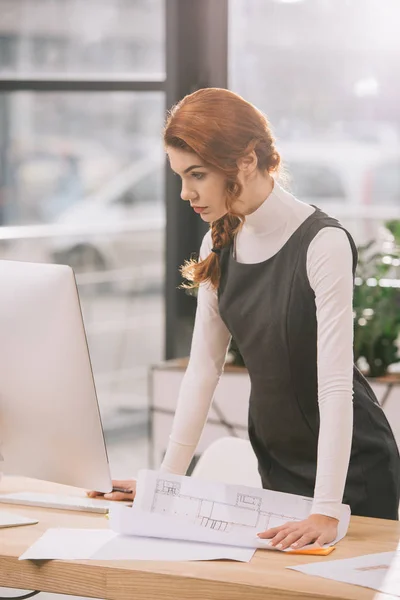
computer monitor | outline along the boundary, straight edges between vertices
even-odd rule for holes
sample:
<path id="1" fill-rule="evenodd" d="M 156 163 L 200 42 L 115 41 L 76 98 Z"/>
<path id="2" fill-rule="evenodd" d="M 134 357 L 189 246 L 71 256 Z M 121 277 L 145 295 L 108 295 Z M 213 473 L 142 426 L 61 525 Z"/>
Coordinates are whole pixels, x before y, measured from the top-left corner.
<path id="1" fill-rule="evenodd" d="M 77 288 L 73 271 L 69 266 L 0 260 L 0 452 L 3 458 L 0 462 L 0 473 L 30 477 L 105 492 L 111 491 L 112 485 L 106 448 Z"/>

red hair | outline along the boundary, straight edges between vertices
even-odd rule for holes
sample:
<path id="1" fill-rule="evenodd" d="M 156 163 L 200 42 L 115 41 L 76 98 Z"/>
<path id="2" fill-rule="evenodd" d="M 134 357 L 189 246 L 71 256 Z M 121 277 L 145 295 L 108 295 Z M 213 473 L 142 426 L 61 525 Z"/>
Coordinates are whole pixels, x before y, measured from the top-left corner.
<path id="1" fill-rule="evenodd" d="M 227 214 L 211 224 L 211 233 L 214 252 L 202 261 L 191 260 L 186 262 L 181 269 L 183 275 L 190 283 L 187 287 L 194 287 L 203 282 L 210 282 L 212 286 L 219 287 L 220 271 L 218 251 L 230 245 L 243 220 L 243 215 L 234 212 L 232 206 L 242 192 L 242 187 L 237 178 L 238 170 L 237 161 L 254 151 L 258 161 L 258 169 L 262 172 L 272 173 L 278 171 L 280 164 L 280 156 L 275 147 L 274 140 L 268 121 L 264 114 L 240 96 L 226 89 L 214 88 L 205 88 L 186 96 L 169 111 L 164 131 L 164 142 L 167 146 L 196 153 L 205 163 L 216 169 L 226 177 L 226 198 Z"/>

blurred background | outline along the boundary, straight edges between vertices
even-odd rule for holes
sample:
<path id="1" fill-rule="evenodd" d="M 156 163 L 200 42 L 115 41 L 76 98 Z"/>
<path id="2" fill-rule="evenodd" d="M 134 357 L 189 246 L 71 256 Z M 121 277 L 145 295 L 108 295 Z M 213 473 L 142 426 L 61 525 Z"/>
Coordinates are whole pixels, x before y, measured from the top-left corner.
<path id="1" fill-rule="evenodd" d="M 162 142 L 162 128 L 166 109 L 186 94 L 205 86 L 229 87 L 257 105 L 269 118 L 285 163 L 286 186 L 302 200 L 321 207 L 342 220 L 360 245 L 372 239 L 391 241 L 384 222 L 400 218 L 400 44 L 398 34 L 400 1 L 394 0 L 0 0 L 0 258 L 70 264 L 76 273 L 113 476 L 126 477 L 149 464 L 149 367 L 188 353 L 196 301 L 178 289 L 178 266 L 198 248 L 206 227 L 179 198 L 179 185 L 166 170 Z"/>

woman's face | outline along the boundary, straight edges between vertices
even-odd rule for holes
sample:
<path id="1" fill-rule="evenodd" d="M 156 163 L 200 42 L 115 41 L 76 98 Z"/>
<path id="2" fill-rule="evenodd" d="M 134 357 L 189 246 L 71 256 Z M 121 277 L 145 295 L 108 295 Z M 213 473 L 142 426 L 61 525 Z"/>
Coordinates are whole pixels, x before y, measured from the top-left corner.
<path id="1" fill-rule="evenodd" d="M 188 201 L 195 212 L 199 214 L 204 221 L 209 223 L 222 217 L 227 213 L 226 200 L 226 179 L 222 174 L 203 162 L 197 154 L 179 149 L 167 147 L 167 153 L 171 168 L 182 179 L 181 197 L 183 200 Z"/>

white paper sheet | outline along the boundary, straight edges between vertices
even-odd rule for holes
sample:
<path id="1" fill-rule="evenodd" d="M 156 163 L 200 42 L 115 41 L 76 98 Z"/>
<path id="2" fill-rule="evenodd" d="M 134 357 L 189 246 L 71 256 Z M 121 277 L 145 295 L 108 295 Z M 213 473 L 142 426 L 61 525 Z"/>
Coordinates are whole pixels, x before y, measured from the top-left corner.
<path id="1" fill-rule="evenodd" d="M 254 549 L 224 546 L 213 544 L 195 542 L 118 535 L 109 542 L 98 551 L 91 558 L 99 560 L 148 560 L 171 561 L 192 561 L 225 559 L 243 562 L 249 562 L 254 554 Z"/>
<path id="2" fill-rule="evenodd" d="M 38 520 L 33 519 L 24 517 L 13 513 L 0 510 L 0 528 L 4 528 L 18 526 L 37 524 Z"/>
<path id="3" fill-rule="evenodd" d="M 110 530 L 76 529 L 59 529 L 48 529 L 43 536 L 22 555 L 18 560 L 37 559 L 48 559 L 81 560 L 89 559 L 102 560 L 143 560 L 178 561 L 228 559 L 245 562 L 250 562 L 255 550 L 241 548 L 227 547 L 210 544 L 128 536 L 121 536 Z"/>
<path id="4" fill-rule="evenodd" d="M 305 497 L 255 488 L 211 482 L 143 469 L 139 474 L 137 484 L 137 494 L 132 508 L 112 507 L 110 514 L 112 528 L 120 533 L 135 535 L 142 535 L 210 542 L 246 547 L 261 548 L 269 547 L 269 540 L 259 540 L 256 534 L 289 521 L 299 521 L 308 517 L 312 504 L 312 499 Z M 346 535 L 350 519 L 350 508 L 346 505 L 342 505 L 342 512 L 335 544 Z"/>
<path id="5" fill-rule="evenodd" d="M 60 559 L 69 560 L 88 559 L 104 545 L 118 535 L 109 529 L 78 529 L 56 528 L 50 528 L 23 554 L 19 558 L 19 560 L 32 559 Z"/>
<path id="6" fill-rule="evenodd" d="M 400 550 L 396 552 L 389 552 L 366 555 L 348 559 L 338 560 L 332 560 L 325 562 L 312 563 L 288 568 L 312 575 L 369 588 L 376 590 L 383 593 L 395 596 L 400 596 Z"/>

